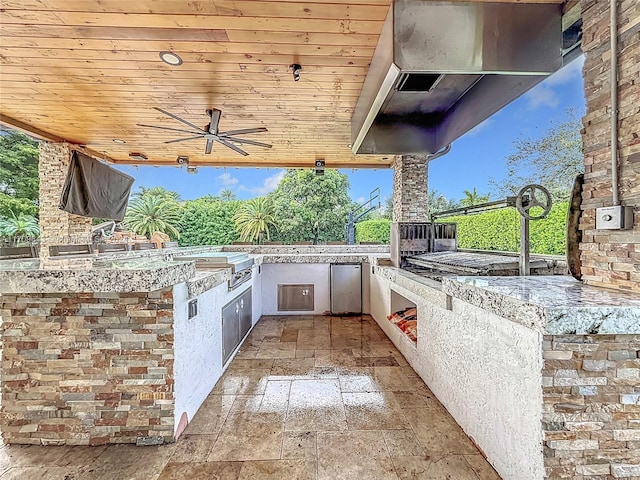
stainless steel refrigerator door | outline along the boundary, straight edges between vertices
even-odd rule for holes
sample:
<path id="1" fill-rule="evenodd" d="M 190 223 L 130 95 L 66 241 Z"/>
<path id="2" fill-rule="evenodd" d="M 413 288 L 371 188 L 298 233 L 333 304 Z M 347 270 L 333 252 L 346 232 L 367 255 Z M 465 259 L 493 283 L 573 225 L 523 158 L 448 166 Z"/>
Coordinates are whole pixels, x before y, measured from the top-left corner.
<path id="1" fill-rule="evenodd" d="M 360 264 L 332 264 L 330 269 L 331 283 L 331 313 L 335 314 L 358 313 L 362 313 L 362 269 Z"/>

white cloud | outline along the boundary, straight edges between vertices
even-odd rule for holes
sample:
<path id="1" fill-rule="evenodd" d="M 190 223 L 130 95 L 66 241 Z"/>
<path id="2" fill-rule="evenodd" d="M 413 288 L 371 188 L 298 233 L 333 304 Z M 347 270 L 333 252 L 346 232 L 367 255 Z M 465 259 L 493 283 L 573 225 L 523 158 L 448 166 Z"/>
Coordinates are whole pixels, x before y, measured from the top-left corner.
<path id="1" fill-rule="evenodd" d="M 264 179 L 262 185 L 253 187 L 247 187 L 243 185 L 240 185 L 239 190 L 245 191 L 254 195 L 259 196 L 265 195 L 276 189 L 276 188 L 286 173 L 286 170 L 280 170 L 272 175 Z"/>
<path id="2" fill-rule="evenodd" d="M 543 83 L 538 85 L 525 94 L 528 101 L 527 109 L 534 110 L 540 107 L 556 108 L 560 103 L 560 95 L 550 87 Z"/>
<path id="3" fill-rule="evenodd" d="M 584 56 L 580 56 L 579 58 L 564 67 L 539 84 L 524 95 L 528 102 L 527 109 L 534 110 L 540 107 L 556 108 L 560 104 L 561 100 L 559 93 L 554 88 L 564 85 L 573 81 L 582 75 L 582 69 L 584 62 Z"/>
<path id="4" fill-rule="evenodd" d="M 365 197 L 361 196 L 356 199 L 356 203 L 360 204 L 364 203 L 367 199 Z"/>
<path id="5" fill-rule="evenodd" d="M 216 182 L 222 186 L 225 187 L 232 187 L 238 184 L 238 179 L 227 172 L 224 173 L 216 177 Z"/>

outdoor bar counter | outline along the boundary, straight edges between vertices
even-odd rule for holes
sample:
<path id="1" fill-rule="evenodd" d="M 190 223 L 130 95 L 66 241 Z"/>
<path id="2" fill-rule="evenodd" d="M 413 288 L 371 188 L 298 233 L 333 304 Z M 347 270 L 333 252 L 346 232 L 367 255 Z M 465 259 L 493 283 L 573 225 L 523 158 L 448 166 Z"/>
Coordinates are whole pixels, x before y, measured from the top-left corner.
<path id="1" fill-rule="evenodd" d="M 0 307 L 3 346 L 1 431 L 6 443 L 89 445 L 112 443 L 156 444 L 173 441 L 192 417 L 224 371 L 230 360 L 222 361 L 222 308 L 248 292 L 252 299 L 252 326 L 269 307 L 262 302 L 262 277 L 267 275 L 266 288 L 286 276 L 307 272 L 305 282 L 324 282 L 317 276 L 334 263 L 365 263 L 380 256 L 389 256 L 387 246 L 279 246 L 264 247 L 265 255 L 254 254 L 251 280 L 232 290 L 228 283 L 233 274 L 230 268 L 197 268 L 194 261 L 177 261 L 174 257 L 223 251 L 222 247 L 195 247 L 137 252 L 125 252 L 42 259 L 8 260 L 0 262 Z M 284 267 L 272 273 L 265 271 L 265 264 L 292 264 L 295 272 Z M 317 314 L 327 310 L 328 299 L 316 302 Z M 319 289 L 319 295 L 328 291 Z"/>
<path id="2" fill-rule="evenodd" d="M 253 322 L 271 312 L 270 288 L 288 275 L 298 275 L 297 281 L 329 282 L 317 276 L 332 263 L 359 263 L 363 265 L 363 310 L 371 315 L 504 479 L 537 479 L 575 475 L 639 476 L 640 408 L 640 296 L 587 286 L 566 276 L 498 277 L 444 277 L 441 282 L 390 266 L 385 248 L 339 247 L 278 247 L 246 248 L 255 260 L 252 280 L 236 292 L 228 292 L 229 269 L 197 270 L 193 262 L 173 261 L 173 255 L 220 250 L 219 246 L 150 253 L 142 255 L 90 256 L 83 258 L 0 262 L 0 283 L 3 344 L 2 433 L 6 442 L 44 444 L 159 443 L 173 441 L 213 387 L 225 367 L 220 361 L 221 309 L 234 295 L 253 289 Z M 417 341 L 413 341 L 386 318 L 395 311 L 413 306 L 417 309 Z M 188 303 L 198 299 L 198 314 L 188 316 Z M 325 312 L 321 301 L 313 315 Z"/>
<path id="3" fill-rule="evenodd" d="M 393 267 L 377 266 L 371 278 L 371 314 L 421 377 L 469 436 L 473 439 L 502 477 L 506 479 L 579 478 L 627 478 L 640 476 L 640 423 L 640 295 L 588 286 L 567 276 L 491 277 L 450 277 L 438 282 Z M 390 313 L 413 305 L 417 306 L 418 328 L 417 342 L 413 342 L 386 318 Z"/>

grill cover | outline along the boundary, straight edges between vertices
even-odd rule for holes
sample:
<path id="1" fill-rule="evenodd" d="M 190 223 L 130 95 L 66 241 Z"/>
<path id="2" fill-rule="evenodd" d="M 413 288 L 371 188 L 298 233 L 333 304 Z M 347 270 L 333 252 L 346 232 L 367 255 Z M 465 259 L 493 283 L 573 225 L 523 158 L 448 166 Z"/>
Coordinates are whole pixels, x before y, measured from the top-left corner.
<path id="1" fill-rule="evenodd" d="M 77 151 L 73 151 L 71 162 L 62 191 L 59 208 L 64 211 L 74 214 L 87 217 L 111 219 L 118 221 L 123 221 L 131 188 L 134 182 L 134 178 L 88 156 Z"/>

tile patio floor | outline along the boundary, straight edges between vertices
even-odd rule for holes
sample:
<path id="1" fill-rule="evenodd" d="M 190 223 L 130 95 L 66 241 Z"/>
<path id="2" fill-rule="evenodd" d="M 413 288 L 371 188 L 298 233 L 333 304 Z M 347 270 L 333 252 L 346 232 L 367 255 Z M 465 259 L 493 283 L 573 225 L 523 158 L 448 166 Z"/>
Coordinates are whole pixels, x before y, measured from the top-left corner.
<path id="1" fill-rule="evenodd" d="M 262 317 L 240 351 L 177 443 L 158 447 L 113 446 L 97 447 L 45 447 L 5 446 L 0 449 L 0 479 L 69 480 L 214 480 L 342 480 L 414 479 L 435 480 L 500 480 L 498 476 L 455 422 L 370 317 Z"/>

